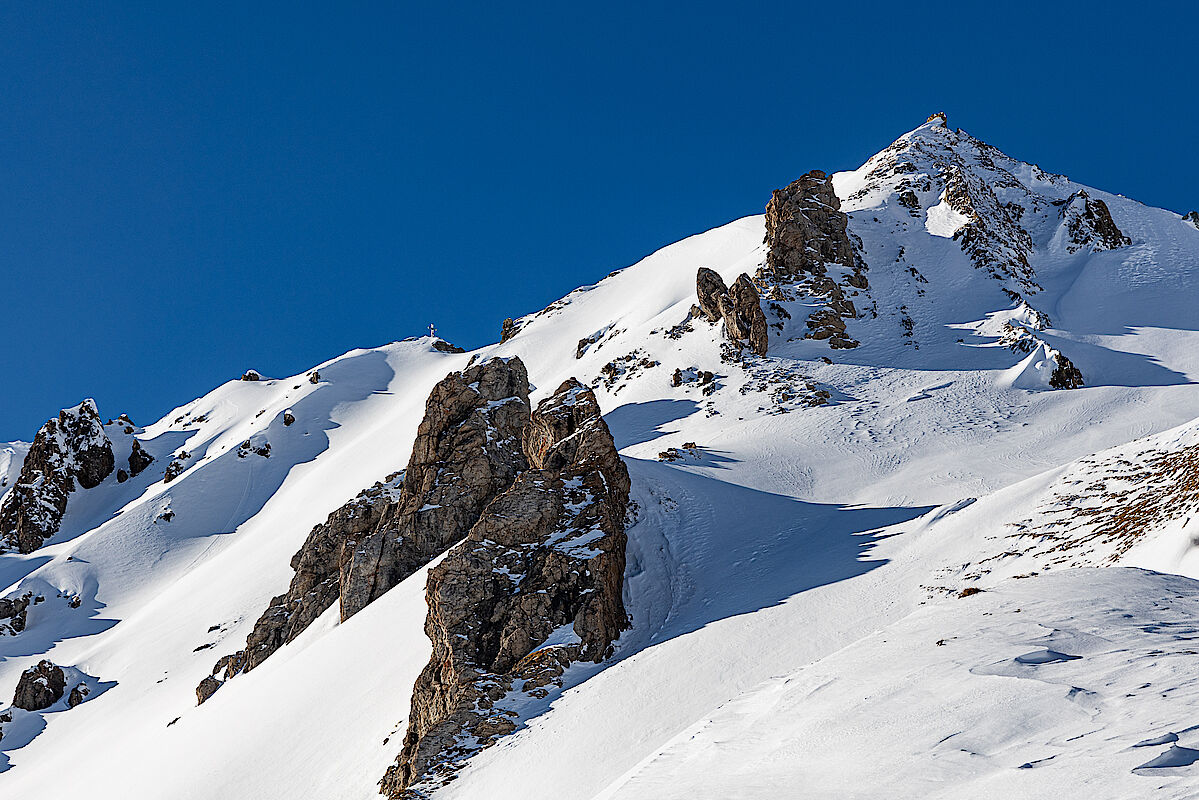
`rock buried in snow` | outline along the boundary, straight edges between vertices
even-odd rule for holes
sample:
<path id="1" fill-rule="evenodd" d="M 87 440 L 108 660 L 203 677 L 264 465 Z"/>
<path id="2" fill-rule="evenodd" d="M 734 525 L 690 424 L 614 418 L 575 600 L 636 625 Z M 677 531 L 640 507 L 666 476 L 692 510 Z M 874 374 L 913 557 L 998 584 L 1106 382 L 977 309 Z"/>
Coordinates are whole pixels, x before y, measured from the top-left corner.
<path id="1" fill-rule="evenodd" d="M 62 698 L 65 688 L 65 675 L 62 669 L 48 660 L 43 659 L 34 666 L 27 669 L 22 673 L 17 685 L 12 703 L 13 707 L 31 711 L 42 710 L 49 707 Z"/>
<path id="2" fill-rule="evenodd" d="M 612 643 L 628 623 L 622 600 L 625 538 L 624 525 L 630 482 L 592 392 L 571 378 L 537 408 L 524 434 L 522 446 L 530 468 L 489 505 L 466 539 L 430 571 L 426 593 L 429 606 L 426 630 L 433 642 L 433 656 L 414 687 L 410 722 L 400 757 L 380 783 L 388 797 L 411 796 L 414 783 L 432 786 L 449 778 L 463 759 L 514 729 L 521 697 L 543 698 L 556 686 L 571 661 L 600 661 L 609 654 Z"/>

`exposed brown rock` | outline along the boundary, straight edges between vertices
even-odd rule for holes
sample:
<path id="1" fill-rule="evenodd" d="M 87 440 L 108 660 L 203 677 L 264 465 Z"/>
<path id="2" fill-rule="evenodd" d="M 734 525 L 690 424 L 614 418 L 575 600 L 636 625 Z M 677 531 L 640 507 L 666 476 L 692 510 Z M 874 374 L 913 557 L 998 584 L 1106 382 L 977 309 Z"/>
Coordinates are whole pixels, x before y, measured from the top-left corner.
<path id="1" fill-rule="evenodd" d="M 211 675 L 204 678 L 196 688 L 197 705 L 202 704 L 214 694 L 219 689 L 223 682 Z"/>
<path id="2" fill-rule="evenodd" d="M 317 384 L 321 381 L 321 377 L 319 371 L 314 370 L 307 374 L 310 384 Z"/>
<path id="3" fill-rule="evenodd" d="M 761 307 L 759 294 L 748 275 L 742 273 L 729 289 L 729 296 L 732 301 L 732 309 L 740 324 L 746 331 L 744 338 L 748 340 L 752 351 L 758 355 L 765 355 L 768 348 L 768 332 L 766 319 Z M 727 326 L 729 318 L 726 314 L 725 318 Z"/>
<path id="4" fill-rule="evenodd" d="M 699 311 L 711 322 L 724 321 L 726 335 L 735 342 L 748 341 L 752 351 L 759 355 L 765 355 L 769 344 L 767 322 L 761 307 L 759 294 L 748 274 L 741 274 L 731 287 L 726 287 L 719 275 L 711 269 L 701 267 L 697 271 L 697 294 Z"/>
<path id="5" fill-rule="evenodd" d="M 65 675 L 62 669 L 48 660 L 43 659 L 34 666 L 27 669 L 20 675 L 11 706 L 29 711 L 36 711 L 46 709 L 62 698 L 65 688 Z"/>
<path id="6" fill-rule="evenodd" d="M 795 292 L 822 299 L 822 306 L 814 311 L 806 322 L 809 338 L 829 339 L 832 347 L 855 347 L 859 343 L 845 335 L 844 319 L 856 318 L 857 310 L 848 296 L 868 287 L 864 263 L 857 257 L 848 232 L 848 216 L 842 212 L 830 178 L 818 170 L 812 170 L 783 189 L 776 190 L 766 208 L 766 243 L 768 250 L 766 262 L 758 274 L 759 283 L 769 286 L 772 299 L 794 299 Z M 829 267 L 839 266 L 840 277 L 829 274 Z"/>
<path id="7" fill-rule="evenodd" d="M 526 464 L 519 443 L 529 418 L 528 375 L 520 358 L 494 358 L 463 371 L 451 373 L 431 390 L 406 471 L 371 487 L 340 508 L 312 530 L 290 564 L 295 572 L 287 592 L 274 598 L 249 635 L 244 649 L 222 657 L 197 688 L 197 702 L 204 703 L 224 682 L 214 676 L 224 674 L 225 680 L 254 668 L 304 630 L 336 601 L 344 621 L 465 536 L 488 502 L 507 487 Z"/>
<path id="8" fill-rule="evenodd" d="M 458 346 L 452 344 L 441 339 L 436 339 L 432 345 L 433 349 L 445 353 L 465 353 L 464 349 Z"/>
<path id="9" fill-rule="evenodd" d="M 445 377 L 430 393 L 405 474 L 401 496 L 396 504 L 385 511 L 378 525 L 368 534 L 345 545 L 340 565 L 340 609 L 344 621 L 466 535 L 488 502 L 509 486 L 525 464 L 518 443 L 529 417 L 528 376 L 521 359 L 494 359 Z"/>
<path id="10" fill-rule="evenodd" d="M 413 785 L 431 786 L 448 779 L 463 759 L 515 729 L 512 693 L 545 698 L 573 660 L 602 661 L 627 621 L 621 597 L 625 557 L 624 521 L 630 482 L 592 392 L 571 378 L 538 407 L 524 433 L 523 446 L 530 468 L 489 505 L 466 539 L 430 571 L 426 594 L 430 609 L 425 628 L 433 643 L 433 657 L 415 684 L 409 726 L 400 757 L 381 782 L 381 791 L 390 797 L 417 796 Z"/>
<path id="11" fill-rule="evenodd" d="M 255 370 L 251 369 L 242 374 L 240 381 L 254 382 L 261 381 L 262 377 L 260 373 Z"/>
<path id="12" fill-rule="evenodd" d="M 698 307 L 710 322 L 718 322 L 722 317 L 720 306 L 720 299 L 728 294 L 728 289 L 719 275 L 709 268 L 702 267 L 697 270 L 697 287 Z"/>
<path id="13" fill-rule="evenodd" d="M 513 319 L 511 318 L 507 318 L 502 321 L 501 336 L 501 342 L 505 342 L 512 338 L 516 333 L 518 329 Z"/>
<path id="14" fill-rule="evenodd" d="M 61 411 L 58 418 L 47 421 L 38 432 L 25 458 L 20 475 L 0 507 L 0 543 L 15 547 L 23 553 L 32 552 L 57 531 L 66 508 L 68 496 L 78 485 L 85 489 L 94 488 L 113 472 L 115 463 L 111 442 L 105 432 L 93 400 L 89 399 L 75 407 Z"/>
<path id="15" fill-rule="evenodd" d="M 766 208 L 766 243 L 769 249 L 763 276 L 777 282 L 794 282 L 804 276 L 824 274 L 829 264 L 839 264 L 852 270 L 856 265 L 855 255 L 847 233 L 848 218 L 840 210 L 840 202 L 834 191 L 831 180 L 822 171 L 812 170 L 782 189 L 775 190 Z"/>

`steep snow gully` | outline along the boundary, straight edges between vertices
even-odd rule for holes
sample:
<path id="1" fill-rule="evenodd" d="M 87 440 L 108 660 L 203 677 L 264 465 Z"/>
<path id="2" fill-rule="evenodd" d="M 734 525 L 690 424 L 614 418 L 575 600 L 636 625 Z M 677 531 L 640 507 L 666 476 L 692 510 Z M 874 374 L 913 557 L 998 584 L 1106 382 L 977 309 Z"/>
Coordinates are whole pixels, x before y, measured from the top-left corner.
<path id="1" fill-rule="evenodd" d="M 88 459 L 56 425 L 0 448 L 0 519 L 35 521 L 0 538 L 0 797 L 373 798 L 391 769 L 390 795 L 460 800 L 862 797 L 1192 797 L 1199 796 L 1198 633 L 1199 395 L 1199 230 L 1184 218 L 1013 159 L 934 115 L 852 172 L 799 175 L 753 215 L 673 244 L 502 328 L 504 340 L 469 353 L 431 336 L 353 351 L 293 377 L 270 378 L 251 370 L 146 426 L 84 403 L 57 420 L 87 416 Z M 395 535 L 350 503 L 368 488 L 381 520 L 403 507 L 408 530 L 427 532 L 434 514 L 439 553 L 350 615 L 332 599 L 363 541 Z M 538 442 L 498 432 L 496 396 L 459 377 L 457 417 L 427 398 L 438 383 L 518 359 L 528 372 L 528 406 L 502 424 L 527 432 L 531 411 L 551 397 Z M 264 610 L 288 614 L 304 599 L 286 596 L 296 565 L 316 571 L 328 596 L 248 671 L 213 678 L 213 664 L 244 651 Z M 459 620 L 467 649 L 429 609 L 465 597 L 494 616 Z M 556 570 L 575 583 L 550 608 L 520 587 Z M 623 583 L 587 573 L 622 535 L 626 536 Z M 623 460 L 632 486 L 620 531 L 607 478 Z M 510 468 L 475 502 L 482 451 Z M 509 507 L 526 540 L 486 538 Z M 292 563 L 311 531 L 340 509 L 329 536 Z M 467 690 L 418 680 L 452 671 L 476 682 Z M 450 663 L 430 667 L 433 635 Z M 624 604 L 624 625 L 595 616 Z M 592 393 L 604 417 L 582 413 Z M 416 745 L 436 725 L 436 748 Z"/>

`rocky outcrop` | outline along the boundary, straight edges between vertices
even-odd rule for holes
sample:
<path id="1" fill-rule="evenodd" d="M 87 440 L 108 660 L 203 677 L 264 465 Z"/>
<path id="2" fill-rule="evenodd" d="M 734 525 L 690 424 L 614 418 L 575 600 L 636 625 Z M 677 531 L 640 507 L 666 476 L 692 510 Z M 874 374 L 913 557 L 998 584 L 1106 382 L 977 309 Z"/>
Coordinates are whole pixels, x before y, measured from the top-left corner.
<path id="1" fill-rule="evenodd" d="M 1049 383 L 1051 388 L 1058 389 L 1069 389 L 1080 388 L 1084 386 L 1083 376 L 1079 369 L 1063 354 L 1059 351 L 1053 350 L 1053 357 L 1056 365 L 1051 373 Z"/>
<path id="2" fill-rule="evenodd" d="M 263 379 L 260 373 L 253 369 L 249 369 L 241 376 L 240 380 L 247 382 L 257 382 Z"/>
<path id="3" fill-rule="evenodd" d="M 38 664 L 25 670 L 21 675 L 16 688 L 12 706 L 29 711 L 38 711 L 48 708 L 61 699 L 65 691 L 66 678 L 62 669 L 51 662 L 43 659 Z"/>
<path id="4" fill-rule="evenodd" d="M 530 468 L 490 504 L 465 540 L 428 574 L 426 631 L 433 643 L 433 657 L 415 684 L 409 725 L 400 757 L 381 782 L 381 791 L 390 797 L 419 796 L 415 787 L 433 786 L 448 779 L 463 759 L 516 728 L 516 705 L 546 697 L 573 661 L 602 661 L 627 623 L 622 598 L 625 541 L 624 525 L 630 482 L 592 392 L 571 378 L 537 408 L 523 436 L 523 450 Z"/>
<path id="5" fill-rule="evenodd" d="M 847 231 L 848 219 L 840 210 L 840 203 L 829 177 L 821 170 L 812 170 L 782 189 L 775 190 L 766 207 L 766 243 L 769 249 L 763 275 L 778 283 L 794 283 L 808 276 L 825 274 L 829 264 L 837 264 L 853 270 L 857 264 Z"/>
<path id="6" fill-rule="evenodd" d="M 766 233 L 767 257 L 758 274 L 758 283 L 771 287 L 768 296 L 774 300 L 793 300 L 797 294 L 817 298 L 822 302 L 806 321 L 809 338 L 827 339 L 834 348 L 856 347 L 858 343 L 847 335 L 844 320 L 856 318 L 857 310 L 850 295 L 868 287 L 864 263 L 856 254 L 848 232 L 848 216 L 842 212 L 830 178 L 823 171 L 813 170 L 782 189 L 775 190 L 766 208 Z"/>
<path id="7" fill-rule="evenodd" d="M 141 473 L 154 459 L 142 447 L 139 441 L 134 438 L 128 460 L 129 472 L 130 476 L 135 477 Z"/>
<path id="8" fill-rule="evenodd" d="M 720 307 L 720 299 L 728 295 L 728 289 L 719 275 L 714 271 L 705 267 L 700 267 L 697 271 L 697 287 L 698 307 L 710 322 L 717 322 L 721 320 L 722 314 Z"/>
<path id="9" fill-rule="evenodd" d="M 990 185 L 977 174 L 955 164 L 947 168 L 941 177 L 944 184 L 942 202 L 968 220 L 952 236 L 975 265 L 997 279 L 1011 278 L 1017 282 L 1023 290 L 1035 293 L 1041 290 L 1029 261 L 1033 250 L 1032 236 L 1020 225 L 1024 209 L 1015 203 L 1001 203 Z"/>
<path id="10" fill-rule="evenodd" d="M 214 667 L 212 675 L 205 678 L 197 688 L 197 701 L 202 704 L 227 680 L 237 674 L 252 670 L 282 646 L 292 641 L 325 611 L 337 602 L 340 596 L 340 566 L 345 545 L 370 531 L 378 522 L 384 508 L 397 499 L 399 476 L 392 476 L 386 481 L 375 484 L 330 514 L 326 521 L 314 527 L 298 552 L 292 557 L 291 566 L 295 573 L 286 593 L 274 597 L 248 636 L 245 648 L 220 659 Z"/>
<path id="11" fill-rule="evenodd" d="M 731 287 L 726 287 L 719 275 L 710 269 L 701 267 L 697 272 L 697 287 L 698 307 L 703 315 L 711 322 L 724 321 L 726 335 L 734 342 L 747 342 L 751 350 L 758 355 L 765 355 L 768 348 L 768 329 L 757 289 L 747 274 L 741 274 Z"/>
<path id="12" fill-rule="evenodd" d="M 1199 211 L 1191 211 L 1183 217 L 1183 220 L 1188 223 L 1194 228 L 1199 229 Z"/>
<path id="13" fill-rule="evenodd" d="M 384 512 L 378 525 L 368 534 L 346 544 L 340 565 L 340 610 L 344 621 L 465 536 L 491 499 L 506 489 L 526 464 L 518 443 L 529 418 L 528 377 L 523 362 L 515 358 L 495 358 L 459 373 L 452 373 L 435 386 L 428 398 L 425 415 L 418 429 L 398 502 Z"/>
<path id="14" fill-rule="evenodd" d="M 505 318 L 502 323 L 501 328 L 501 342 L 505 342 L 514 337 L 520 328 L 512 318 Z"/>
<path id="15" fill-rule="evenodd" d="M 495 358 L 460 372 L 452 373 L 432 388 L 406 471 L 374 485 L 340 508 L 313 529 L 290 563 L 295 572 L 287 592 L 274 598 L 249 635 L 244 649 L 221 658 L 196 690 L 198 703 L 203 703 L 229 678 L 253 668 L 302 632 L 327 609 L 337 602 L 343 622 L 464 537 L 490 500 L 507 488 L 526 464 L 520 446 L 522 433 L 529 419 L 528 376 L 522 361 Z"/>
<path id="16" fill-rule="evenodd" d="M 94 488 L 113 472 L 115 464 L 112 445 L 105 431 L 93 400 L 89 399 L 75 407 L 61 411 L 58 418 L 47 421 L 38 432 L 25 458 L 20 476 L 0 507 L 0 543 L 27 553 L 39 548 L 43 541 L 57 531 L 66 508 L 68 496 L 78 486 L 87 489 Z"/>
<path id="17" fill-rule="evenodd" d="M 1130 245 L 1131 241 L 1116 225 L 1105 202 L 1100 199 L 1091 197 L 1086 191 L 1080 189 L 1064 200 L 1055 202 L 1060 208 L 1059 215 L 1066 235 L 1063 244 L 1068 253 L 1074 253 L 1087 247 L 1096 252 L 1115 249 Z"/>
<path id="18" fill-rule="evenodd" d="M 18 596 L 0 599 L 0 634 L 18 634 L 26 628 L 28 609 L 33 598 L 32 592 L 26 592 Z"/>

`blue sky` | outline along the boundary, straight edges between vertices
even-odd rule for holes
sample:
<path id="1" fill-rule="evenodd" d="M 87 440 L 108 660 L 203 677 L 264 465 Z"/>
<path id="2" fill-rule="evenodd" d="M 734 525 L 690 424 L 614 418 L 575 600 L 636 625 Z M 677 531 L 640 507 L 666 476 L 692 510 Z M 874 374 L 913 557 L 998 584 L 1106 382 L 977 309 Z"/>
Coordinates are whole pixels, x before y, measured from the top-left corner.
<path id="1" fill-rule="evenodd" d="M 144 424 L 252 366 L 270 375 L 292 374 L 343 351 L 421 334 L 432 321 L 445 338 L 469 348 L 497 339 L 502 318 L 527 313 L 674 240 L 762 209 L 771 191 L 809 169 L 851 169 L 934 111 L 1007 152 L 1083 182 L 1182 212 L 1199 206 L 1199 121 L 1193 41 L 1199 14 L 1181 4 L 984 4 L 819 4 L 698 4 L 288 4 L 42 3 L 0 7 L 0 375 L 0 440 L 27 438 L 59 408 L 93 395 L 105 417 L 127 412 Z"/>

